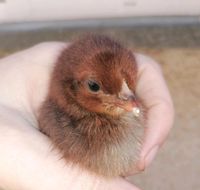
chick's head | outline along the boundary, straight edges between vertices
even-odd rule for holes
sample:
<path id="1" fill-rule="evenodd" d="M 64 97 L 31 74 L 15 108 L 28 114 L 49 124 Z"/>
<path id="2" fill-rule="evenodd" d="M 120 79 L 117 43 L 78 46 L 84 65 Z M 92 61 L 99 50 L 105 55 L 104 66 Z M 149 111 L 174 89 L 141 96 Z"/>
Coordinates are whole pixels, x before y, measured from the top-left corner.
<path id="1" fill-rule="evenodd" d="M 105 36 L 88 36 L 80 40 L 79 40 L 66 49 L 61 56 L 54 74 L 58 85 L 61 84 L 59 89 L 56 90 L 63 94 L 64 100 L 70 100 L 71 104 L 76 105 L 90 112 L 101 114 L 106 114 L 116 116 L 132 110 L 137 104 L 135 93 L 137 67 L 133 53 L 127 49 L 123 47 L 117 42 Z"/>

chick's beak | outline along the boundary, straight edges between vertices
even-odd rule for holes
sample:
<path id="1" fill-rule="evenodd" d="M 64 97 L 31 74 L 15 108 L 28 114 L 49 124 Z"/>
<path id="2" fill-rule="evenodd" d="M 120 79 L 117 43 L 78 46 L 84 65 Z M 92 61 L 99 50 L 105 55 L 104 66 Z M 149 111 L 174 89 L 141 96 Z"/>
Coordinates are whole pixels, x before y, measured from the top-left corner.
<path id="1" fill-rule="evenodd" d="M 124 81 L 123 80 L 122 88 L 118 95 L 117 102 L 116 101 L 117 106 L 123 109 L 128 112 L 130 112 L 134 110 L 132 109 L 138 107 L 137 101 L 134 94 L 129 88 L 126 82 Z"/>
<path id="2" fill-rule="evenodd" d="M 138 105 L 135 97 L 132 93 L 132 95 L 128 95 L 118 96 L 117 106 L 123 109 L 128 112 L 130 112 L 134 109 L 132 108 L 138 107 Z"/>

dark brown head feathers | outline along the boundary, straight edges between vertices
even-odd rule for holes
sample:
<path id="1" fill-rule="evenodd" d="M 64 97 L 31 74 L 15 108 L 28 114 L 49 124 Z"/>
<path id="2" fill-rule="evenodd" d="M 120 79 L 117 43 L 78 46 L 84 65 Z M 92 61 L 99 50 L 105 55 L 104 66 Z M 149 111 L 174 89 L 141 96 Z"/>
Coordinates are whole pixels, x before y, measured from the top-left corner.
<path id="1" fill-rule="evenodd" d="M 99 85 L 101 90 L 104 94 L 117 95 L 120 91 L 122 87 L 122 84 L 125 80 L 131 90 L 134 91 L 136 83 L 137 67 L 133 53 L 127 49 L 122 47 L 120 44 L 105 36 L 89 35 L 78 40 L 73 43 L 65 50 L 64 50 L 56 64 L 55 69 L 53 73 L 52 80 L 50 88 L 50 93 L 57 101 L 60 106 L 64 106 L 66 102 L 66 93 L 68 99 L 75 99 L 75 101 L 80 100 L 79 105 L 82 105 L 82 101 L 86 101 L 88 106 L 82 106 L 83 108 L 90 107 L 90 108 L 98 106 L 97 102 L 101 102 L 101 98 L 97 98 L 102 94 L 96 94 L 88 93 L 88 89 L 84 87 L 89 81 L 93 81 Z"/>

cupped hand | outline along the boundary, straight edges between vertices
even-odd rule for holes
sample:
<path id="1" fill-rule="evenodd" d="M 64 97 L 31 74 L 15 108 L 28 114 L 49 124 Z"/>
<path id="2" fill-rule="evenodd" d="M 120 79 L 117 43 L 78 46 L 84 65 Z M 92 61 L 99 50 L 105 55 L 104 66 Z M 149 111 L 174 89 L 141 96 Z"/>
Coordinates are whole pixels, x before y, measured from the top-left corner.
<path id="1" fill-rule="evenodd" d="M 166 84 L 160 67 L 155 61 L 150 58 L 140 54 L 135 54 L 138 65 L 138 75 L 137 79 L 138 79 L 136 90 L 138 96 L 147 110 L 147 115 L 145 135 L 144 142 L 141 153 L 140 157 L 140 161 L 138 166 L 139 170 L 143 170 L 148 167 L 151 162 L 155 156 L 157 152 L 165 140 L 173 124 L 174 116 L 174 109 L 172 100 L 168 89 Z"/>
<path id="2" fill-rule="evenodd" d="M 57 189 L 61 190 L 70 189 L 83 190 L 88 190 L 92 189 L 97 190 L 138 190 L 138 188 L 129 183 L 124 178 L 105 179 L 91 174 L 67 163 L 61 159 L 61 155 L 54 149 L 52 149 L 51 143 L 47 137 L 38 131 L 37 124 L 37 111 L 47 92 L 49 78 L 53 65 L 59 54 L 66 45 L 62 43 L 44 43 L 0 60 L 0 156 L 0 185 L 4 189 L 19 190 L 53 190 Z M 138 167 L 142 170 L 148 165 L 153 157 L 151 151 L 156 152 L 154 147 L 160 147 L 167 135 L 172 124 L 173 118 L 173 108 L 169 93 L 164 81 L 162 74 L 157 64 L 148 58 L 137 54 L 136 56 L 139 67 L 137 93 L 148 109 L 148 116 L 146 134 L 143 148 L 141 154 L 141 160 Z"/>

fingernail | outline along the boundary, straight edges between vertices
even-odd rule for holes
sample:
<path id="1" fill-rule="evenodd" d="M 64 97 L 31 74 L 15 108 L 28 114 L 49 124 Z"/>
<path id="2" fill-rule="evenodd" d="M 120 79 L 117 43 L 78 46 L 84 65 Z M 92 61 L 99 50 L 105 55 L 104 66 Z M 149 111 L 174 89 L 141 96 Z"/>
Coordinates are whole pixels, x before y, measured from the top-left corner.
<path id="1" fill-rule="evenodd" d="M 156 146 L 155 146 L 149 151 L 145 157 L 145 168 L 148 167 L 153 160 L 155 156 L 158 151 L 159 147 L 157 144 Z"/>

